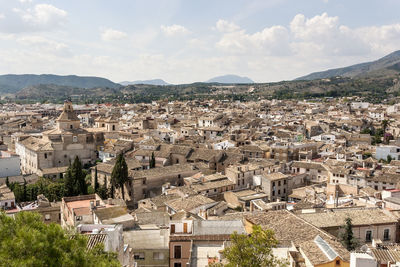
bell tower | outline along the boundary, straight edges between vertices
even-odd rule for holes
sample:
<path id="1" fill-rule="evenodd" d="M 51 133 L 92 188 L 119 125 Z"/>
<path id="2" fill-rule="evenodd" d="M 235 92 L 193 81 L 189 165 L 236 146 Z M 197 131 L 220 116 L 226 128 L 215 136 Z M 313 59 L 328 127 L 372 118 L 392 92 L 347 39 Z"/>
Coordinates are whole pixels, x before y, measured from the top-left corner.
<path id="1" fill-rule="evenodd" d="M 67 100 L 64 103 L 63 110 L 62 112 L 56 121 L 57 121 L 57 128 L 60 130 L 75 130 L 80 128 L 80 121 L 73 109 L 73 106 L 71 101 Z"/>

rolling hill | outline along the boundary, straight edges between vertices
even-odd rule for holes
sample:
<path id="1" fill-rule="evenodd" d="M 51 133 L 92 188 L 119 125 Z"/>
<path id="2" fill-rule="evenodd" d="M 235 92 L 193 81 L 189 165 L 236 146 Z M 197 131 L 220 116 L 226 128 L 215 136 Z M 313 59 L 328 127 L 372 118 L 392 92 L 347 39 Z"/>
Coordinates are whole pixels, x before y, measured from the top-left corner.
<path id="1" fill-rule="evenodd" d="M 341 68 L 332 69 L 324 71 L 311 73 L 311 74 L 297 78 L 296 80 L 311 80 L 328 78 L 341 76 L 342 77 L 352 77 L 381 76 L 387 76 L 399 73 L 400 69 L 400 49 L 390 54 L 375 61 L 363 63 Z"/>
<path id="2" fill-rule="evenodd" d="M 98 87 L 107 88 L 115 88 L 120 87 L 120 85 L 109 80 L 104 78 L 98 77 L 87 77 L 72 75 L 64 76 L 48 74 L 35 75 L 33 74 L 23 74 L 19 75 L 15 74 L 8 74 L 6 75 L 0 75 L 0 92 L 11 93 L 15 93 L 26 87 L 33 86 L 41 84 L 41 85 L 50 84 L 61 86 L 68 86 L 82 88 L 93 88 Z"/>

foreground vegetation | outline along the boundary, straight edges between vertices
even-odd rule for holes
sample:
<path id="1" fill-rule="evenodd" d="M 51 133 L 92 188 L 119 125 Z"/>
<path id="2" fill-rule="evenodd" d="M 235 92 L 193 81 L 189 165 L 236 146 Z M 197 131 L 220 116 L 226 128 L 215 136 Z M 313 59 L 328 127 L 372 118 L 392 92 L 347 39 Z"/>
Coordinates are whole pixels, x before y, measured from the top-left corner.
<path id="1" fill-rule="evenodd" d="M 14 219 L 0 212 L 0 266 L 16 267 L 41 266 L 51 266 L 58 267 L 62 266 L 75 267 L 97 267 L 120 266 L 116 254 L 104 252 L 104 248 L 101 244 L 90 250 L 86 250 L 87 242 L 86 237 L 81 235 L 72 235 L 63 230 L 60 225 L 54 224 L 47 225 L 43 223 L 40 215 L 32 212 L 19 212 Z"/>
<path id="2" fill-rule="evenodd" d="M 262 267 L 279 267 L 288 266 L 286 262 L 279 259 L 273 255 L 273 249 L 278 245 L 278 241 L 275 239 L 274 232 L 268 229 L 263 229 L 258 225 L 254 225 L 252 229 L 251 235 L 233 233 L 230 240 L 231 244 L 222 251 L 222 254 L 227 263 L 214 262 L 209 264 L 210 267 L 220 267 L 224 266 L 229 267 L 237 267 L 235 266 L 243 267 L 247 266 Z"/>

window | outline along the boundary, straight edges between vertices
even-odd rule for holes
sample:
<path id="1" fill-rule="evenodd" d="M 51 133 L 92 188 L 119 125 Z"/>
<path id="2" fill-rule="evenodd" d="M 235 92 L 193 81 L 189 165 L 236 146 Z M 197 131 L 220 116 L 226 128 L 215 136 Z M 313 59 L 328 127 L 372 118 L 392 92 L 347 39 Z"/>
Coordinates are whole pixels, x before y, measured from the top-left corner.
<path id="1" fill-rule="evenodd" d="M 179 259 L 180 259 L 182 255 L 181 254 L 181 247 L 180 245 L 176 245 L 175 247 L 174 245 L 174 258 Z"/>
<path id="2" fill-rule="evenodd" d="M 145 255 L 144 252 L 138 252 L 134 254 L 134 259 L 137 260 L 143 260 L 145 259 Z"/>
<path id="3" fill-rule="evenodd" d="M 384 232 L 384 239 L 385 241 L 390 240 L 389 231 L 389 229 L 385 229 Z"/>
<path id="4" fill-rule="evenodd" d="M 174 263 L 174 267 L 181 267 L 181 263 Z"/>
<path id="5" fill-rule="evenodd" d="M 287 181 L 285 180 L 283 180 L 283 184 L 286 185 Z"/>
<path id="6" fill-rule="evenodd" d="M 278 186 L 281 186 L 281 181 L 278 181 Z"/>
<path id="7" fill-rule="evenodd" d="M 70 125 L 70 129 L 73 129 L 73 125 Z"/>
<path id="8" fill-rule="evenodd" d="M 275 186 L 275 182 L 274 183 L 273 181 L 272 186 Z"/>
<path id="9" fill-rule="evenodd" d="M 171 224 L 171 226 L 170 230 L 171 234 L 175 233 L 175 224 Z"/>
<path id="10" fill-rule="evenodd" d="M 366 239 L 365 237 L 366 241 L 366 242 L 370 242 L 372 239 L 372 231 L 368 230 L 367 232 L 366 230 Z"/>
<path id="11" fill-rule="evenodd" d="M 77 136 L 73 136 L 73 142 L 77 142 L 78 140 Z"/>
<path id="12" fill-rule="evenodd" d="M 45 221 L 49 221 L 51 218 L 50 214 L 45 214 Z"/>
<path id="13" fill-rule="evenodd" d="M 76 216 L 75 219 L 76 217 L 76 221 L 82 221 L 82 216 Z"/>
<path id="14" fill-rule="evenodd" d="M 44 153 L 44 158 L 47 159 L 47 153 Z"/>
<path id="15" fill-rule="evenodd" d="M 153 252 L 153 259 L 156 260 L 164 260 L 164 253 L 160 252 Z"/>

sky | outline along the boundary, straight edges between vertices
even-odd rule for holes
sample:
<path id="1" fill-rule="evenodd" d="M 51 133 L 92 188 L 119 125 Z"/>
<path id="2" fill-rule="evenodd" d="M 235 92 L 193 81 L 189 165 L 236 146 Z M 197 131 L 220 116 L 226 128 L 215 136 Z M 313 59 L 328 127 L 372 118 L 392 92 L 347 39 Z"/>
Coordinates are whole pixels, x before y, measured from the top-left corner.
<path id="1" fill-rule="evenodd" d="M 249 77 L 257 82 L 288 80 L 313 72 L 374 60 L 400 49 L 400 1 L 395 0 L 141 0 L 0 0 L 0 74 L 49 73 L 63 75 L 97 76 L 107 78 L 115 82 L 161 78 L 170 83 L 189 83 L 207 80 L 216 76 L 230 74 Z"/>

